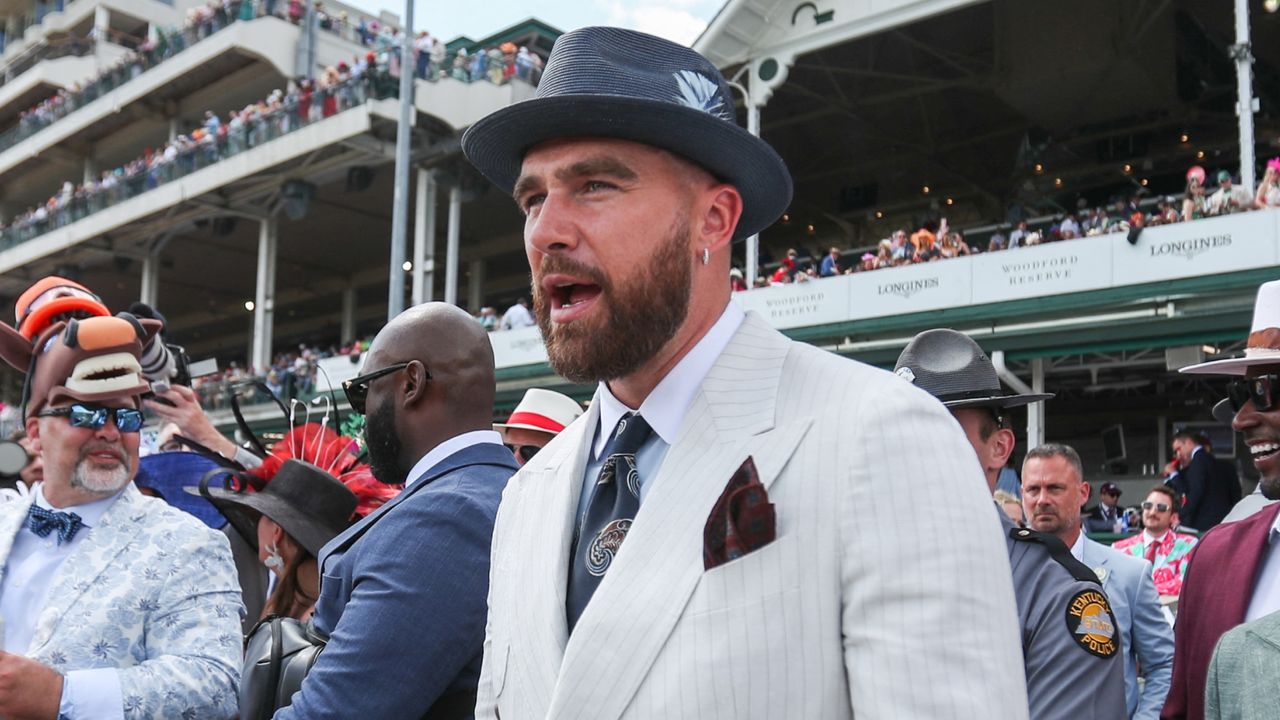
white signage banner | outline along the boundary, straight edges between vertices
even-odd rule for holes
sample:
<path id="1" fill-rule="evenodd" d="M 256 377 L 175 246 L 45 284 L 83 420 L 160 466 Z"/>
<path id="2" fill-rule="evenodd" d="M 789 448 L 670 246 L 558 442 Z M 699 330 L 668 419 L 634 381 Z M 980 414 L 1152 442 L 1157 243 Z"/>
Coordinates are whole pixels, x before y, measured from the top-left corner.
<path id="1" fill-rule="evenodd" d="M 818 279 L 800 283 L 775 286 L 734 294 L 745 310 L 753 310 L 759 314 L 772 326 L 779 329 L 802 327 L 842 322 L 848 319 L 849 307 L 849 289 L 853 275 Z"/>
<path id="2" fill-rule="evenodd" d="M 1113 283 L 1126 285 L 1244 270 L 1277 264 L 1277 243 L 1276 212 L 1248 212 L 1231 215 L 1145 229 L 1135 245 L 1119 241 L 1113 244 L 1113 258 L 1116 275 Z"/>
<path id="3" fill-rule="evenodd" d="M 547 354 L 538 329 L 535 325 L 514 330 L 488 333 L 493 348 L 496 368 L 512 367 L 547 362 Z"/>
<path id="4" fill-rule="evenodd" d="M 971 304 L 971 263 L 953 259 L 872 271 L 846 276 L 850 282 L 850 306 L 845 320 L 857 320 L 965 306 Z"/>
<path id="5" fill-rule="evenodd" d="M 997 302 L 1091 290 L 1109 287 L 1112 282 L 1111 244 L 1117 239 L 1124 243 L 1123 236 L 1110 235 L 1078 239 L 973 256 L 970 262 L 973 268 L 972 283 L 974 304 Z"/>
<path id="6" fill-rule="evenodd" d="M 327 392 L 330 388 L 341 393 L 343 381 L 359 376 L 363 363 L 363 354 L 358 355 L 340 355 L 322 359 L 317 362 L 318 370 L 316 374 L 315 385 L 317 392 Z"/>

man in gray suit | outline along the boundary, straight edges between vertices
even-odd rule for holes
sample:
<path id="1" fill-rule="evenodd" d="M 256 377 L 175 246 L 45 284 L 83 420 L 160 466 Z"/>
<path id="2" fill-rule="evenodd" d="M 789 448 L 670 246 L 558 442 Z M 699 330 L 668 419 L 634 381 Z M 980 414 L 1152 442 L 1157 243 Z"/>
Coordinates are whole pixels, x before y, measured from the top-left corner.
<path id="1" fill-rule="evenodd" d="M 1124 656 L 1125 692 L 1124 702 L 1129 717 L 1156 720 L 1164 704 L 1171 682 L 1173 658 L 1173 632 L 1161 613 L 1149 563 L 1089 540 L 1081 530 L 1080 506 L 1090 493 L 1078 454 L 1068 445 L 1048 443 L 1030 450 L 1023 465 L 1024 506 L 1033 528 L 1053 535 L 1071 548 L 1073 556 L 1090 567 L 1102 583 L 1111 605 L 1115 625 Z M 1145 681 L 1140 693 L 1137 676 L 1141 666 Z"/>
<path id="2" fill-rule="evenodd" d="M 535 98 L 500 110 L 472 126 L 462 144 L 473 165 L 514 197 L 526 217 L 524 239 L 532 274 L 535 315 L 553 368 L 573 381 L 598 383 L 591 408 L 527 463 L 505 490 L 495 529 L 488 618 L 477 714 L 481 718 L 847 718 L 854 717 L 1027 718 L 1008 557 L 979 470 L 956 422 L 929 395 L 880 371 L 792 341 L 731 301 L 728 277 L 733 243 L 770 226 L 791 200 L 790 174 L 772 148 L 737 125 L 730 91 L 716 67 L 692 50 L 654 37 L 614 28 L 583 28 L 558 39 Z M 919 525 L 900 524 L 900 508 L 915 507 Z"/>
<path id="3" fill-rule="evenodd" d="M 998 513 L 1004 528 L 1018 606 L 1031 718 L 1123 718 L 1124 673 L 1116 642 L 1093 645 L 1083 641 L 1071 608 L 1078 598 L 1096 596 L 1100 581 L 1091 570 L 1070 554 L 1067 545 L 1053 535 L 1016 527 L 1002 511 Z M 986 475 L 988 490 L 994 490 L 1000 473 L 1014 450 L 1015 435 L 1007 425 L 1007 411 L 1053 397 L 1047 394 L 1019 394 L 1004 392 L 991 360 L 974 340 L 952 329 L 932 329 L 919 334 L 904 348 L 895 367 L 895 373 L 941 400 L 965 432 Z"/>
<path id="4" fill-rule="evenodd" d="M 1274 717 L 1280 704 L 1280 683 L 1275 682 L 1280 660 L 1280 613 L 1274 613 L 1227 631 L 1218 642 L 1209 667 L 1206 688 L 1205 720 L 1260 720 Z"/>

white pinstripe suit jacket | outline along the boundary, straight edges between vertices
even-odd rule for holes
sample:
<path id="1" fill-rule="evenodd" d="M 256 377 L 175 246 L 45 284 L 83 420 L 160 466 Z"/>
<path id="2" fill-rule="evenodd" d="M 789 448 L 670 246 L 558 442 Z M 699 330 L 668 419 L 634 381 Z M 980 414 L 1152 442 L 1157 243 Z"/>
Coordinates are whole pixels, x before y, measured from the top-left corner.
<path id="1" fill-rule="evenodd" d="M 788 339 L 750 313 L 709 373 L 650 488 L 625 543 L 569 638 L 565 614 L 566 584 L 574 513 L 598 409 L 594 406 L 517 474 L 505 489 L 494 535 L 488 622 L 476 717 L 505 719 L 724 718 L 1027 718 L 1027 710 L 1015 604 L 1005 543 L 972 448 L 942 405 L 904 380 Z M 750 455 L 778 513 L 776 541 L 728 564 L 703 570 L 703 525 L 727 481 Z"/>

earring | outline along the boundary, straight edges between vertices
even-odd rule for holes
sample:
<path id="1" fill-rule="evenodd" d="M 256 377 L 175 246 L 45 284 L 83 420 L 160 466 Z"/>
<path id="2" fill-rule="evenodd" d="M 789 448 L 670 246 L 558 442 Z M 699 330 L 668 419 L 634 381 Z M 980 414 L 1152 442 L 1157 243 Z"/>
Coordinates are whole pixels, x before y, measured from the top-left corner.
<path id="1" fill-rule="evenodd" d="M 705 266 L 709 264 L 709 248 L 704 247 L 702 254 L 702 264 Z"/>
<path id="2" fill-rule="evenodd" d="M 269 569 L 274 570 L 283 567 L 283 560 L 275 544 L 266 545 L 268 556 L 262 563 Z"/>

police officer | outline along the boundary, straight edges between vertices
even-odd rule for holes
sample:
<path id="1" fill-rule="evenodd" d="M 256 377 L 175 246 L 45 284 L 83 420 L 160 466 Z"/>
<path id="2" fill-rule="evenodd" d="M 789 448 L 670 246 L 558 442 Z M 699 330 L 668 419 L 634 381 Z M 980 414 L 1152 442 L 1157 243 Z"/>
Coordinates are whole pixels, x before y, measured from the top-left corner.
<path id="1" fill-rule="evenodd" d="M 1022 633 L 1024 660 L 1031 718 L 1038 720 L 1063 719 L 1124 720 L 1126 713 L 1124 674 L 1116 621 L 1096 574 L 1072 556 L 1066 545 L 1055 536 L 1016 526 L 999 508 L 992 508 L 1005 530 Z M 1015 445 L 1014 433 L 1005 426 L 1002 411 L 1050 398 L 1052 394 L 1006 394 L 988 357 L 970 337 L 949 329 L 935 329 L 918 334 L 902 352 L 894 369 L 897 375 L 934 395 L 949 408 L 972 444 L 992 490 Z"/>

